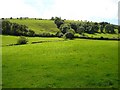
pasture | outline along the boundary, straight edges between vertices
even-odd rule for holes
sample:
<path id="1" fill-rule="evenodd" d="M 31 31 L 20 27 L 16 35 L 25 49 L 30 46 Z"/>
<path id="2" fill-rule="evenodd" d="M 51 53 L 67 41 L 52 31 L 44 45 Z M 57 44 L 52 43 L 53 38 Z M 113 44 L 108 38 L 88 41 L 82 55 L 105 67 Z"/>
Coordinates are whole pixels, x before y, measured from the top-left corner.
<path id="1" fill-rule="evenodd" d="M 45 38 L 33 37 L 35 38 L 30 37 L 29 40 L 28 44 L 24 45 L 10 46 L 6 46 L 2 47 L 2 57 L 3 79 L 3 88 L 117 88 L 118 86 L 118 41 L 92 40 L 79 39 L 71 40 L 64 40 L 61 38 Z M 16 43 L 16 41 L 18 37 L 12 36 L 2 36 L 3 41 L 3 45 L 14 43 Z M 41 43 L 31 44 L 31 42 L 36 41 L 40 41 L 42 40 L 47 41 L 51 41 L 53 42 L 49 42 Z"/>
<path id="2" fill-rule="evenodd" d="M 21 20 L 19 19 L 20 20 L 14 19 L 10 19 L 12 20 L 8 20 L 13 23 L 17 23 L 22 25 L 26 25 L 28 28 L 34 30 L 32 31 L 36 31 L 34 32 L 38 34 L 41 33 L 48 33 L 55 34 L 58 30 L 59 32 L 59 30 L 54 23 L 54 21 L 50 20 L 40 20 L 28 19 L 24 20 L 26 19 Z"/>

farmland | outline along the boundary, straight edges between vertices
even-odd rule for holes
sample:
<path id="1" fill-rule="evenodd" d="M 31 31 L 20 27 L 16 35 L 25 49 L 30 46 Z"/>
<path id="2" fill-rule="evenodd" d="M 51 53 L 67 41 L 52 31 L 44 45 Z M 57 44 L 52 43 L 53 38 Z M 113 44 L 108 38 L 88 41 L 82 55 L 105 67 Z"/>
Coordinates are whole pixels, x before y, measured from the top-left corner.
<path id="1" fill-rule="evenodd" d="M 55 22 L 51 20 L 25 19 L 16 19 L 6 19 L 9 21 L 4 21 L 3 26 L 3 35 L 0 35 L 2 38 L 2 82 L 3 88 L 117 88 L 119 79 L 118 78 L 118 37 L 118 27 L 114 25 L 104 22 L 99 23 L 93 22 L 87 22 L 67 20 L 65 21 L 58 17 Z M 28 41 L 24 44 L 20 43 L 19 45 L 18 42 L 21 35 Z M 102 40 L 81 39 L 78 37 L 84 37 L 97 38 Z M 108 38 L 111 40 L 106 40 L 103 38 Z"/>
<path id="2" fill-rule="evenodd" d="M 65 87 L 74 88 L 116 88 L 118 85 L 118 41 L 109 41 L 101 40 L 103 41 L 95 40 L 87 40 L 83 39 L 83 40 L 79 39 L 69 40 L 64 40 L 61 38 L 50 38 L 28 37 L 29 41 L 28 44 L 24 45 L 10 46 L 6 46 L 2 47 L 2 51 L 3 81 L 3 88 L 56 88 L 67 88 Z M 14 36 L 7 36 L 3 35 L 2 37 L 3 43 L 4 45 L 8 44 L 15 43 L 18 37 Z M 43 41 L 41 40 L 48 41 L 54 41 L 52 42 L 47 42 L 43 43 L 31 44 L 31 42 L 36 41 Z"/>

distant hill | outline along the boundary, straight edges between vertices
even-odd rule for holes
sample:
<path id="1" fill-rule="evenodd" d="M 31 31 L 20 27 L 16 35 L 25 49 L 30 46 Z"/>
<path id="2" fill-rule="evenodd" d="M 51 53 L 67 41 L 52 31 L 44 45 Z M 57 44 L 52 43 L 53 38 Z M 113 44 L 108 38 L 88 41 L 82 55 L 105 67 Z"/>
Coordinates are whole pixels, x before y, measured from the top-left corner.
<path id="1" fill-rule="evenodd" d="M 13 23 L 17 23 L 23 25 L 25 25 L 30 29 L 34 31 L 36 31 L 34 32 L 38 34 L 41 33 L 50 33 L 55 34 L 58 30 L 59 32 L 59 30 L 54 23 L 54 21 L 50 20 L 42 20 L 28 19 L 21 19 L 23 20 L 17 19 L 9 19 L 9 21 Z"/>

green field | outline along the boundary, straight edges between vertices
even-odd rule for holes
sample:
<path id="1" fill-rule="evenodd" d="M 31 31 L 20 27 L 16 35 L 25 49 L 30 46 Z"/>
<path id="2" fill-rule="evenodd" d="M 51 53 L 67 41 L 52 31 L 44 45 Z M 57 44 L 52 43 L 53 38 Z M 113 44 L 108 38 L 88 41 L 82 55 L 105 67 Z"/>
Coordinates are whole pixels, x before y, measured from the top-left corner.
<path id="1" fill-rule="evenodd" d="M 27 38 L 29 39 L 29 43 L 25 45 L 10 46 L 6 46 L 6 44 L 16 43 L 18 37 L 12 36 L 2 36 L 3 43 L 4 47 L 2 47 L 2 55 L 3 77 L 3 88 L 98 88 L 96 87 L 103 88 L 114 88 L 118 87 L 118 41 L 92 40 L 79 39 L 71 40 L 64 40 L 61 38 L 41 38 L 37 37 L 33 38 Z M 42 40 L 46 41 L 50 41 L 52 42 L 48 42 L 32 44 L 30 43 L 36 41 L 40 41 Z"/>
<path id="2" fill-rule="evenodd" d="M 45 32 L 55 34 L 58 30 L 59 32 L 59 30 L 54 23 L 54 21 L 50 20 L 40 20 L 28 19 L 24 20 L 26 19 L 21 20 L 19 19 L 20 20 L 15 19 L 9 20 L 9 21 L 13 23 L 18 23 L 19 24 L 28 26 L 28 28 L 34 30 L 32 31 L 36 31 L 34 32 L 38 34 L 41 33 L 47 33 Z"/>

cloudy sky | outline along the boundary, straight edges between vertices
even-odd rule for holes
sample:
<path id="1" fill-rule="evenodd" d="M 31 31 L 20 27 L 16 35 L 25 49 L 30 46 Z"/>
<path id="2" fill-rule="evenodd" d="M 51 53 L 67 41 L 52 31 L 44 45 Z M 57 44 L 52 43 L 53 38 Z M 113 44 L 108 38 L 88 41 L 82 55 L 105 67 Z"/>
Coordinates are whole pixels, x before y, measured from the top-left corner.
<path id="1" fill-rule="evenodd" d="M 36 17 L 49 19 L 50 18 L 53 16 L 57 16 L 62 18 L 63 19 L 67 19 L 82 20 L 95 21 L 99 22 L 102 21 L 106 21 L 114 24 L 118 24 L 118 19 L 117 21 L 118 15 L 118 1 L 120 0 L 0 0 L 0 18 L 5 17 L 3 18 L 10 17 Z"/>

